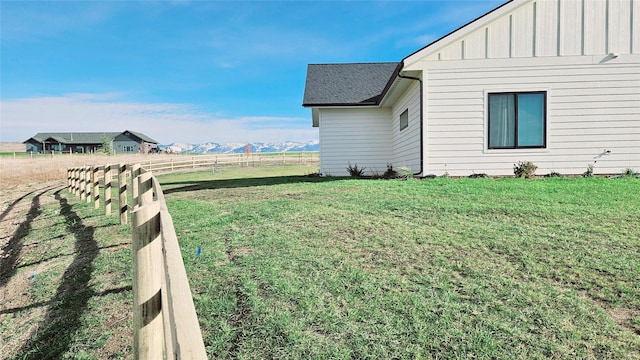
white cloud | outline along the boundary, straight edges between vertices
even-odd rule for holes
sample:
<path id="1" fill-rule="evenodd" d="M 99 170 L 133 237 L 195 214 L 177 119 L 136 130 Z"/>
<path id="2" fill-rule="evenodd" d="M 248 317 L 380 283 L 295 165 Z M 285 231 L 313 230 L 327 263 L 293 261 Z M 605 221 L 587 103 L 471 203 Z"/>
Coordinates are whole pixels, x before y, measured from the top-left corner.
<path id="1" fill-rule="evenodd" d="M 264 116 L 227 118 L 201 111 L 197 107 L 187 104 L 126 102 L 117 94 L 70 94 L 63 96 L 26 98 L 2 101 L 0 105 L 0 113 L 2 120 L 0 124 L 0 141 L 23 141 L 39 132 L 114 132 L 128 130 L 142 132 L 163 144 L 178 142 L 184 143 L 223 142 L 235 141 L 240 142 L 256 141 L 271 142 L 280 142 L 288 140 L 305 142 L 318 138 L 318 130 L 311 127 L 311 121 L 305 118 Z"/>

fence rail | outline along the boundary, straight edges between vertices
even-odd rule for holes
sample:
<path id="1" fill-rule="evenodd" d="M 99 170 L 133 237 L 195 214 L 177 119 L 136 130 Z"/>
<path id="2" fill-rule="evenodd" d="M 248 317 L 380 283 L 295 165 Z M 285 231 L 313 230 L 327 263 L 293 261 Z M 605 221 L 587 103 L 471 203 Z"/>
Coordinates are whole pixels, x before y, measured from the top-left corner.
<path id="1" fill-rule="evenodd" d="M 168 211 L 164 196 L 158 181 L 151 172 L 173 172 L 207 168 L 215 171 L 220 166 L 257 166 L 277 164 L 304 164 L 318 162 L 318 152 L 296 153 L 223 154 L 191 157 L 177 156 L 168 160 L 148 161 L 142 163 L 76 167 L 67 169 L 67 189 L 82 201 L 93 202 L 95 209 L 99 209 L 102 201 L 106 217 L 112 215 L 112 204 L 117 203 L 121 224 L 127 224 L 131 218 L 132 236 L 134 312 L 134 355 L 136 359 L 207 359 L 198 320 L 172 219 Z M 117 188 L 117 201 L 111 194 Z M 102 197 L 99 190 L 101 182 L 103 186 Z"/>

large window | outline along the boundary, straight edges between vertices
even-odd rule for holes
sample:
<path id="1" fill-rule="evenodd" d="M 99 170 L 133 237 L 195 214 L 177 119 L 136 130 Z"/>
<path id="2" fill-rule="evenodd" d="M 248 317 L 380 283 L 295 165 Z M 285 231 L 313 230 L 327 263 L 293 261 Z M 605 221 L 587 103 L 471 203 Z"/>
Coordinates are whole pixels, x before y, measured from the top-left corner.
<path id="1" fill-rule="evenodd" d="M 488 93 L 488 149 L 546 148 L 546 92 L 522 92 L 518 93 Z"/>
<path id="2" fill-rule="evenodd" d="M 409 116 L 408 115 L 408 109 L 405 110 L 405 111 L 401 113 L 400 118 L 400 130 L 402 130 L 408 127 Z"/>

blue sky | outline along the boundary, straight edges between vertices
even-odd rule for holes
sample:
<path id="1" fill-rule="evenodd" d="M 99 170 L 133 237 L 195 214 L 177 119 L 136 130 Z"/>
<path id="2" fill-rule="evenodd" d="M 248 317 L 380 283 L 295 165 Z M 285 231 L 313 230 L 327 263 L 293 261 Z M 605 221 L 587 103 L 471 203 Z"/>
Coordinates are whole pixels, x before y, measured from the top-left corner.
<path id="1" fill-rule="evenodd" d="M 3 1 L 0 5 L 0 141 L 23 141 L 38 132 L 140 131 L 162 143 L 311 141 L 318 138 L 318 128 L 312 128 L 310 110 L 301 107 L 307 63 L 332 63 L 398 61 L 434 40 L 502 4 L 506 0 L 391 1 Z"/>

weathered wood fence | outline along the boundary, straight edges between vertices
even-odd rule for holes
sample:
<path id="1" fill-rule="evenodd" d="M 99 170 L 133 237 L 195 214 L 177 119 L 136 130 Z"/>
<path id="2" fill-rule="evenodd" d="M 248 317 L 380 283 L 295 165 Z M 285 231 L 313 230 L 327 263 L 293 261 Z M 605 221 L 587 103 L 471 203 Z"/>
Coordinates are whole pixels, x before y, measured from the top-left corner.
<path id="1" fill-rule="evenodd" d="M 69 191 L 88 203 L 93 203 L 96 210 L 103 204 L 105 216 L 112 216 L 114 203 L 116 203 L 121 224 L 128 224 L 131 218 L 133 263 L 134 321 L 134 354 L 136 359 L 206 359 L 206 354 L 190 289 L 175 230 L 159 183 L 151 172 L 171 172 L 205 168 L 215 171 L 221 166 L 258 166 L 274 164 L 304 164 L 316 162 L 320 159 L 317 152 L 303 153 L 276 153 L 228 154 L 205 156 L 178 156 L 158 161 L 149 156 L 149 161 L 136 163 L 132 165 L 122 163 L 114 165 L 76 167 L 67 170 L 67 184 Z M 115 191 L 117 198 L 112 197 Z"/>
<path id="2" fill-rule="evenodd" d="M 242 153 L 234 154 L 201 155 L 191 156 L 182 155 L 159 161 L 154 161 L 151 156 L 147 162 L 140 162 L 145 169 L 155 172 L 169 172 L 186 170 L 190 169 L 207 168 L 215 169 L 219 166 L 255 166 L 285 164 L 309 164 L 319 162 L 319 152 L 281 152 L 279 153 L 254 153 L 248 155 Z"/>
<path id="3" fill-rule="evenodd" d="M 117 177 L 119 215 L 121 224 L 127 224 L 130 217 L 132 229 L 134 320 L 134 354 L 136 359 L 206 359 L 206 353 L 187 277 L 173 224 L 159 183 L 152 173 L 138 165 L 119 164 L 115 165 L 73 168 L 68 170 L 67 184 L 70 192 L 79 197 L 82 201 L 93 202 L 96 209 L 101 207 L 100 178 L 103 182 L 103 202 L 106 216 L 111 215 L 113 183 L 113 177 Z"/>

